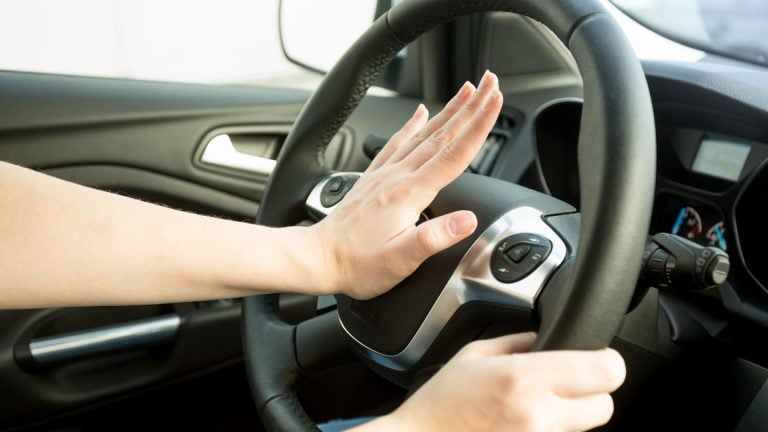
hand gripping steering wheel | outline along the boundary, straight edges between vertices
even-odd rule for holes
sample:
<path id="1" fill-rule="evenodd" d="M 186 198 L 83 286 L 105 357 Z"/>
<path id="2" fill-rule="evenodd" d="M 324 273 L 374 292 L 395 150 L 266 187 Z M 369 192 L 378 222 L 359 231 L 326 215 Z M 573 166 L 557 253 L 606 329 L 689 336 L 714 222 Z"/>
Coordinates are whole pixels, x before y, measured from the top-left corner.
<path id="1" fill-rule="evenodd" d="M 328 336 L 316 329 L 327 328 L 343 337 L 367 364 L 389 379 L 406 385 L 423 368 L 446 361 L 459 347 L 502 322 L 504 331 L 538 327 L 539 336 L 534 349 L 595 349 L 607 346 L 617 331 L 632 296 L 649 227 L 655 179 L 655 132 L 651 103 L 643 71 L 622 31 L 597 0 L 404 0 L 380 17 L 356 42 L 329 73 L 303 109 L 281 151 L 258 216 L 259 224 L 284 227 L 328 212 L 323 196 L 332 177 L 335 185 L 353 180 L 354 174 L 330 172 L 322 163 L 324 150 L 388 62 L 407 44 L 439 24 L 476 12 L 505 11 L 529 16 L 550 28 L 571 51 L 583 77 L 584 99 L 578 149 L 581 203 L 579 212 L 557 199 L 498 179 L 464 174 L 439 194 L 426 213 L 437 216 L 459 209 L 473 210 L 479 219 L 476 234 L 426 261 L 415 273 L 385 295 L 365 302 L 338 295 L 338 312 L 320 318 L 327 326 L 290 326 L 279 317 L 277 295 L 254 296 L 244 301 L 244 348 L 251 387 L 263 422 L 270 431 L 317 430 L 297 399 L 295 385 L 304 373 L 324 361 L 313 354 Z"/>

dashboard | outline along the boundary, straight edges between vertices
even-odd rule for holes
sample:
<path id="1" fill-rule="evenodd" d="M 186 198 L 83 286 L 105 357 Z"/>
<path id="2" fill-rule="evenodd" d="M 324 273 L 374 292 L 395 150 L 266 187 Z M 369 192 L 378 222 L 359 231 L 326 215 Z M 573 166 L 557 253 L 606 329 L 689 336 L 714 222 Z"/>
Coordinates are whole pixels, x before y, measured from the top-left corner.
<path id="1" fill-rule="evenodd" d="M 702 245 L 720 248 L 729 253 L 732 265 L 730 277 L 717 294 L 728 311 L 768 329 L 768 268 L 765 258 L 768 247 L 768 231 L 764 225 L 768 223 L 768 73 L 761 70 L 707 63 L 683 64 L 646 62 L 644 65 L 654 106 L 657 137 L 657 170 L 654 208 L 649 235 L 664 232 L 675 234 Z M 535 164 L 541 189 L 578 207 L 578 168 L 575 161 L 581 108 L 579 100 L 553 104 L 539 113 L 535 130 Z M 529 180 L 525 186 L 537 187 L 536 181 Z"/>
<path id="2" fill-rule="evenodd" d="M 710 205 L 693 201 L 673 195 L 666 195 L 657 197 L 655 221 L 651 232 L 668 232 L 688 239 L 703 246 L 713 246 L 728 252 L 730 232 L 724 216 L 719 209 Z"/>
<path id="3" fill-rule="evenodd" d="M 659 185 L 651 227 L 652 233 L 667 232 L 683 237 L 705 246 L 713 246 L 728 251 L 737 252 L 738 243 L 734 237 L 737 232 L 734 210 L 739 194 L 744 188 L 750 176 L 768 156 L 768 145 L 732 136 L 685 128 L 662 128 L 659 134 Z"/>
<path id="4" fill-rule="evenodd" d="M 763 225 L 768 219 L 764 196 L 768 188 L 768 141 L 761 142 L 736 135 L 712 131 L 716 126 L 706 130 L 685 127 L 663 126 L 658 130 L 658 178 L 651 233 L 669 232 L 703 245 L 717 247 L 728 252 L 735 265 L 733 269 L 734 277 L 730 279 L 731 286 L 741 294 L 748 293 L 764 300 L 768 290 L 768 274 L 764 259 L 768 241 Z"/>

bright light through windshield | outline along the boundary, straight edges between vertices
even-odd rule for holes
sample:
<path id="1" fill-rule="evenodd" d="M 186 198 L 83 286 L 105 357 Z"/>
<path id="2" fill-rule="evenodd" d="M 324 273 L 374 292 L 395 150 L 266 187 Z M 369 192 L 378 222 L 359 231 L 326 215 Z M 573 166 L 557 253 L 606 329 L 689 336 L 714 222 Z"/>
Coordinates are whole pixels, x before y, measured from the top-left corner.
<path id="1" fill-rule="evenodd" d="M 704 52 L 689 47 L 673 41 L 658 34 L 648 29 L 629 17 L 609 2 L 605 0 L 604 4 L 609 11 L 617 21 L 628 38 L 638 58 L 646 60 L 678 61 L 687 62 L 695 62 L 700 60 L 705 56 Z"/>
<path id="2" fill-rule="evenodd" d="M 733 57 L 768 66 L 768 1 L 762 0 L 610 0 L 619 8 L 633 18 L 655 31 L 681 43 L 717 54 Z"/>

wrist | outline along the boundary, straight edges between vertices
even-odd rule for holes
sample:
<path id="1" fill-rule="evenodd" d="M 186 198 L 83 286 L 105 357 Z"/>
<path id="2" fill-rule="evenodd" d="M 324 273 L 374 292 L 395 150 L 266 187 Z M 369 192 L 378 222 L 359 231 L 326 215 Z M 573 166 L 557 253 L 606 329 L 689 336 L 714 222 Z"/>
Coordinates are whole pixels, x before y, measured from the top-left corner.
<path id="1" fill-rule="evenodd" d="M 215 236 L 217 240 L 213 246 L 209 244 L 203 247 L 204 255 L 211 258 L 205 262 L 214 266 L 199 269 L 205 278 L 214 278 L 213 282 L 207 282 L 231 292 L 230 296 L 237 296 L 280 292 L 316 295 L 333 294 L 333 285 L 328 269 L 332 266 L 327 261 L 323 246 L 318 236 L 311 227 L 290 226 L 277 228 L 221 221 L 214 221 L 220 232 Z M 213 226 L 211 232 L 216 231 Z"/>
<path id="2" fill-rule="evenodd" d="M 308 257 L 308 270 L 305 274 L 309 280 L 299 292 L 315 295 L 332 295 L 340 293 L 339 284 L 340 263 L 336 254 L 320 230 L 320 223 L 315 225 L 306 227 L 294 227 L 303 238 L 305 252 Z"/>

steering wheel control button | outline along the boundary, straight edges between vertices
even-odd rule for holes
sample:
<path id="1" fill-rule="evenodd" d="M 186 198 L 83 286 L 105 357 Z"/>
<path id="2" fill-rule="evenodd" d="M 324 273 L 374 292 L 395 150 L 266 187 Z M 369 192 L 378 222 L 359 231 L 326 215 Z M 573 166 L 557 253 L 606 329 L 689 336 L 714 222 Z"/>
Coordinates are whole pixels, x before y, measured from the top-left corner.
<path id="1" fill-rule="evenodd" d="M 521 280 L 537 268 L 545 261 L 552 249 L 552 245 L 550 241 L 540 235 L 523 233 L 507 237 L 498 243 L 495 247 L 491 257 L 491 271 L 495 278 L 503 283 L 511 283 Z"/>
<path id="2" fill-rule="evenodd" d="M 518 244 L 509 249 L 505 252 L 505 256 L 511 260 L 515 263 L 521 262 L 528 254 L 531 250 L 531 246 L 527 244 Z"/>
<path id="3" fill-rule="evenodd" d="M 333 177 L 328 181 L 327 186 L 327 193 L 332 194 L 339 194 L 342 190 L 345 185 L 345 179 L 342 177 Z"/>
<path id="4" fill-rule="evenodd" d="M 327 181 L 323 187 L 320 196 L 321 205 L 327 208 L 332 207 L 340 202 L 352 187 L 359 177 L 353 176 L 347 177 L 345 176 L 334 176 Z"/>
<path id="5" fill-rule="evenodd" d="M 531 255 L 527 255 L 528 261 L 535 263 L 542 262 L 547 256 L 551 248 L 543 246 L 533 246 Z"/>

